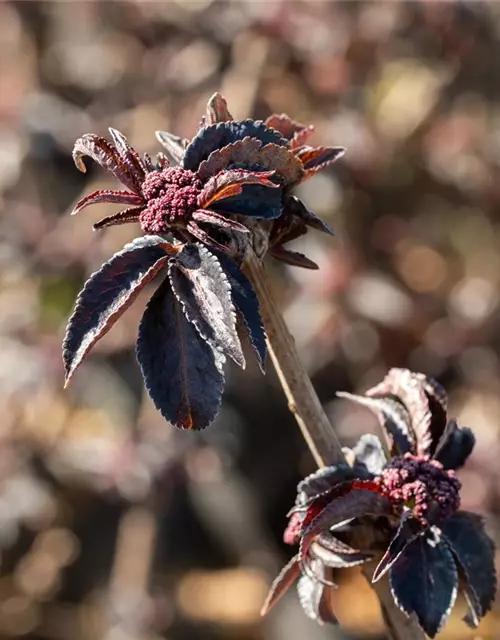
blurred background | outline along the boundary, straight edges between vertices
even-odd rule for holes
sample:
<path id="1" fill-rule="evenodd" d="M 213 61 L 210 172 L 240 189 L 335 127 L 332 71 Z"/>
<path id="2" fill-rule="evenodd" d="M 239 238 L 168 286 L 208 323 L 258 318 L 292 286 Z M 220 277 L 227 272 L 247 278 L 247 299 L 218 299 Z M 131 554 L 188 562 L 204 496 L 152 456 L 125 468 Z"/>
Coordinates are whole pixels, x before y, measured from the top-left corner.
<path id="1" fill-rule="evenodd" d="M 77 171 L 71 159 L 72 142 L 85 131 L 105 135 L 108 125 L 121 129 L 140 152 L 158 152 L 154 131 L 162 128 L 186 137 L 194 135 L 208 97 L 216 90 L 223 92 L 236 119 L 282 111 L 317 128 L 314 143 L 346 146 L 348 153 L 340 163 L 302 185 L 299 196 L 337 230 L 335 239 L 313 232 L 296 244 L 322 267 L 317 273 L 267 263 L 280 303 L 317 390 L 345 446 L 375 427 L 372 415 L 335 398 L 336 390 L 361 391 L 381 380 L 390 366 L 405 366 L 437 377 L 450 392 L 451 414 L 476 431 L 478 444 L 463 472 L 463 506 L 486 515 L 491 536 L 500 540 L 500 3 L 344 2 L 227 0 L 138 2 L 1 2 L 0 12 L 0 637 L 57 640 L 310 640 L 384 637 L 377 605 L 357 573 L 340 576 L 342 588 L 331 597 L 343 628 L 321 628 L 305 618 L 293 590 L 264 621 L 258 615 L 271 579 L 293 551 L 280 542 L 298 479 L 315 468 L 269 365 L 265 378 L 251 361 L 245 372 L 227 368 L 228 383 L 219 420 L 203 433 L 179 433 L 161 419 L 144 392 L 133 347 L 146 293 L 96 348 L 67 391 L 62 391 L 61 339 L 74 299 L 87 276 L 140 231 L 128 225 L 94 233 L 91 224 L 110 211 L 101 205 L 70 218 L 67 213 L 82 194 L 114 184 L 91 162 L 86 176 Z M 465 607 L 460 603 L 441 638 L 500 638 L 499 610 L 494 610 L 474 633 L 459 620 Z"/>

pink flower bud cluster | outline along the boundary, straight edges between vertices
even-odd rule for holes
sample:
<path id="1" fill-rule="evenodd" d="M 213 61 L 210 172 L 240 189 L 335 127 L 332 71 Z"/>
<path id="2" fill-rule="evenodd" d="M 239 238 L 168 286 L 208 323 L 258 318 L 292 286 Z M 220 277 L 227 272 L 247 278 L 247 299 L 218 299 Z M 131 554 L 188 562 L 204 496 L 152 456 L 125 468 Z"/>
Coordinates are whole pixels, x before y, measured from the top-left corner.
<path id="1" fill-rule="evenodd" d="M 148 234 L 163 234 L 169 231 L 170 226 L 178 222 L 187 221 L 189 217 L 198 207 L 198 198 L 203 185 L 195 173 L 181 168 L 168 168 L 161 171 L 153 171 L 147 175 L 142 186 L 142 193 L 148 204 L 140 216 L 140 221 L 143 231 Z"/>
<path id="2" fill-rule="evenodd" d="M 414 516 L 427 524 L 430 515 L 440 518 L 446 518 L 457 510 L 460 505 L 459 491 L 461 486 L 453 471 L 444 469 L 441 463 L 428 457 L 407 454 L 393 458 L 377 480 L 381 489 L 391 500 L 397 509 L 405 507 L 412 509 Z"/>

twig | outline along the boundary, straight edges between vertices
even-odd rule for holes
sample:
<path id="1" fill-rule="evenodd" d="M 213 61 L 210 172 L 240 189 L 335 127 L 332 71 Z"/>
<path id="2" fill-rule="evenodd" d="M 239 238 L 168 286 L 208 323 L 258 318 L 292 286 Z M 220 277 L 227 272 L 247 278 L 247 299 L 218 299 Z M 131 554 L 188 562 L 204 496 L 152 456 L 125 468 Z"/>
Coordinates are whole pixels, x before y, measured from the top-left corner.
<path id="1" fill-rule="evenodd" d="M 321 405 L 307 373 L 301 363 L 292 337 L 277 306 L 269 285 L 263 264 L 253 251 L 249 249 L 245 260 L 245 269 L 254 286 L 260 301 L 262 315 L 267 334 L 267 341 L 270 355 L 288 401 L 290 409 L 293 413 L 318 467 L 346 462 L 341 445 Z M 388 636 L 392 640 L 425 640 L 425 635 L 413 618 L 406 617 L 395 605 L 386 578 L 372 585 L 378 596 Z M 365 574 L 369 581 L 370 576 Z"/>

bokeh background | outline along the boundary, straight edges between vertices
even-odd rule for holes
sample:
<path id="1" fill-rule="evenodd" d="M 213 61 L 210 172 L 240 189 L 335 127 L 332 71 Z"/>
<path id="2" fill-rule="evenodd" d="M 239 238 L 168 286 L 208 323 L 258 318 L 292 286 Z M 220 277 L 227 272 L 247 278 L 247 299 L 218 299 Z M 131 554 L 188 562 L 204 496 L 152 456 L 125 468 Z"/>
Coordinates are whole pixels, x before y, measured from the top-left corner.
<path id="1" fill-rule="evenodd" d="M 292 552 L 280 540 L 299 478 L 314 468 L 270 365 L 265 378 L 251 362 L 245 372 L 227 368 L 228 385 L 219 419 L 206 433 L 179 433 L 163 422 L 144 392 L 133 348 L 144 295 L 89 357 L 69 390 L 62 391 L 61 338 L 75 297 L 87 275 L 138 232 L 128 225 L 96 234 L 90 226 L 110 209 L 96 207 L 71 218 L 67 213 L 82 193 L 113 184 L 96 165 L 82 176 L 71 163 L 73 140 L 85 132 L 105 133 L 110 125 L 122 130 L 141 153 L 159 151 L 153 131 L 163 128 L 187 137 L 194 134 L 208 97 L 217 89 L 225 95 L 234 117 L 261 117 L 284 110 L 297 120 L 316 125 L 315 143 L 348 147 L 344 160 L 301 186 L 301 198 L 337 230 L 334 239 L 312 232 L 297 245 L 322 267 L 317 273 L 268 264 L 278 298 L 316 388 L 341 439 L 347 445 L 375 426 L 371 415 L 335 399 L 337 389 L 361 391 L 380 380 L 390 366 L 404 366 L 436 376 L 449 390 L 452 414 L 475 431 L 479 443 L 462 473 L 464 506 L 486 515 L 491 536 L 500 540 L 500 4 L 450 2 L 178 1 L 2 2 L 0 12 L 0 637 L 57 640 L 282 640 L 384 637 L 376 604 L 364 583 L 354 572 L 340 577 L 343 586 L 332 598 L 343 629 L 317 627 L 304 616 L 293 592 L 263 621 L 258 614 L 271 578 Z M 498 608 L 473 633 L 462 623 L 460 603 L 442 638 L 500 638 Z"/>

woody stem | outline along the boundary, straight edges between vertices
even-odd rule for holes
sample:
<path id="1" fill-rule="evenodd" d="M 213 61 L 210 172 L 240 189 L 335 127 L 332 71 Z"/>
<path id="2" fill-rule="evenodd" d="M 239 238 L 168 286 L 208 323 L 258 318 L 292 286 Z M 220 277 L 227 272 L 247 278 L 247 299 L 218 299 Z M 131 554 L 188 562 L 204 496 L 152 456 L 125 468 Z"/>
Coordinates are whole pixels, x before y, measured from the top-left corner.
<path id="1" fill-rule="evenodd" d="M 319 467 L 346 462 L 340 442 L 321 405 L 310 379 L 299 358 L 293 337 L 289 331 L 273 296 L 263 264 L 252 250 L 248 250 L 244 267 L 253 284 L 260 302 L 261 311 L 267 335 L 267 343 L 270 355 L 288 401 L 289 407 L 295 417 L 308 446 L 316 462 Z M 425 635 L 414 619 L 407 617 L 397 608 L 390 592 L 386 578 L 372 585 L 378 596 L 389 640 L 425 640 Z"/>

